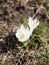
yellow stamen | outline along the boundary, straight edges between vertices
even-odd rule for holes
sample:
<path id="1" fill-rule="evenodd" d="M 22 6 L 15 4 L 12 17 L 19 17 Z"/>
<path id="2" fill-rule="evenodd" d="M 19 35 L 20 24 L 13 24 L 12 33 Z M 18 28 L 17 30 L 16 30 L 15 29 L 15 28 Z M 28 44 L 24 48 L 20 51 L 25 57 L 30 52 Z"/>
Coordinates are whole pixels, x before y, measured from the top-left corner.
<path id="1" fill-rule="evenodd" d="M 34 28 L 34 23 L 32 25 Z"/>
<path id="2" fill-rule="evenodd" d="M 25 34 L 23 32 L 21 35 L 21 38 L 24 38 L 25 36 Z"/>

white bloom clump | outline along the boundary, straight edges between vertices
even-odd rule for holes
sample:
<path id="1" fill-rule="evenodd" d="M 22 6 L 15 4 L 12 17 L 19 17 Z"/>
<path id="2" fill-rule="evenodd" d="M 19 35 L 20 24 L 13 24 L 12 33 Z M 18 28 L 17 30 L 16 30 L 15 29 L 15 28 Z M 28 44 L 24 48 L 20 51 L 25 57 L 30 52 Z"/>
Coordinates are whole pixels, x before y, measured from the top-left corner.
<path id="1" fill-rule="evenodd" d="M 26 29 L 23 24 L 20 26 L 20 28 L 17 30 L 16 34 L 15 34 L 18 39 L 20 42 L 24 42 L 27 41 L 30 38 L 30 35 L 31 35 L 34 29 L 39 25 L 39 23 L 37 19 L 34 19 L 34 20 L 31 17 L 29 17 L 29 22 L 28 23 L 29 28 L 28 27 Z M 30 28 L 30 29 L 29 29 Z"/>

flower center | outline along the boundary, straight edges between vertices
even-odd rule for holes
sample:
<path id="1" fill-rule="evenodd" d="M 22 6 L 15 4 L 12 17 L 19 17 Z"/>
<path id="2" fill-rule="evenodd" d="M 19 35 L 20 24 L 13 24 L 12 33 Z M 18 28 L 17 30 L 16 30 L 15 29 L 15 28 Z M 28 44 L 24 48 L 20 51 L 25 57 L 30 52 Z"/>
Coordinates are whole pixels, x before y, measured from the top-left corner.
<path id="1" fill-rule="evenodd" d="M 24 38 L 25 36 L 25 34 L 23 32 L 21 35 L 21 38 Z"/>
<path id="2" fill-rule="evenodd" d="M 32 23 L 33 28 L 34 27 L 34 23 Z"/>

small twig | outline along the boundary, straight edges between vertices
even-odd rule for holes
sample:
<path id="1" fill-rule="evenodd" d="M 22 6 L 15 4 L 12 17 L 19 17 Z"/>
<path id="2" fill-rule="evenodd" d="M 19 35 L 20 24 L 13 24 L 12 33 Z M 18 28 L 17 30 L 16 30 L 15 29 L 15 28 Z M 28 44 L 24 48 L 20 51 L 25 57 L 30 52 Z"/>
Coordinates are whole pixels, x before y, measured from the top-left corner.
<path id="1" fill-rule="evenodd" d="M 4 40 L 2 39 L 0 39 L 0 42 Z"/>
<path id="2" fill-rule="evenodd" d="M 27 7 L 25 8 L 33 10 L 35 8 L 33 7 Z"/>
<path id="3" fill-rule="evenodd" d="M 7 55 L 4 56 L 2 62 L 3 65 L 4 65 L 5 62 L 9 53 L 9 52 L 8 50 Z"/>
<path id="4" fill-rule="evenodd" d="M 42 4 L 40 7 L 39 6 L 36 12 L 33 17 L 33 19 L 34 19 L 40 10 L 44 8 Z"/>

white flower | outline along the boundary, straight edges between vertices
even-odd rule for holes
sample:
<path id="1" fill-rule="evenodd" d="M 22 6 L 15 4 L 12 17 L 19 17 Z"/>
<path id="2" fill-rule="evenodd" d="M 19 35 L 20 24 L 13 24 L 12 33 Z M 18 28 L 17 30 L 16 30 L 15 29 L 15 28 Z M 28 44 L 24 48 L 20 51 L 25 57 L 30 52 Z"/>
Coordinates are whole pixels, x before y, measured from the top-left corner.
<path id="1" fill-rule="evenodd" d="M 16 34 L 15 34 L 18 39 L 20 42 L 24 42 L 28 40 L 30 36 L 30 32 L 28 28 L 25 28 L 23 24 L 22 24 L 20 28 L 17 30 Z"/>
<path id="2" fill-rule="evenodd" d="M 31 34 L 33 31 L 39 24 L 38 20 L 36 19 L 33 20 L 30 16 L 29 19 L 29 20 L 28 24 L 30 28 Z"/>

